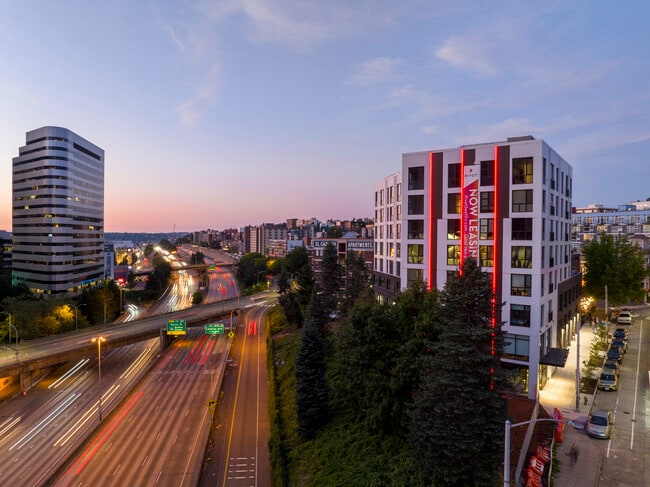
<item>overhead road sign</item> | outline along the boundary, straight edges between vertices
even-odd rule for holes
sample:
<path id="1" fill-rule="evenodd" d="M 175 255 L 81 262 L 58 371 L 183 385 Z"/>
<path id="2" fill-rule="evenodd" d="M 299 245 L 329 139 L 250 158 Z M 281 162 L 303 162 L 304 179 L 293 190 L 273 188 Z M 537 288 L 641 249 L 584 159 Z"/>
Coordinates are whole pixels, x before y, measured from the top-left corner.
<path id="1" fill-rule="evenodd" d="M 225 327 L 223 323 L 207 323 L 209 324 L 205 324 L 205 334 L 211 335 L 224 334 L 225 330 Z"/>
<path id="2" fill-rule="evenodd" d="M 167 335 L 186 335 L 186 320 L 179 319 L 175 320 L 168 320 L 167 325 Z"/>

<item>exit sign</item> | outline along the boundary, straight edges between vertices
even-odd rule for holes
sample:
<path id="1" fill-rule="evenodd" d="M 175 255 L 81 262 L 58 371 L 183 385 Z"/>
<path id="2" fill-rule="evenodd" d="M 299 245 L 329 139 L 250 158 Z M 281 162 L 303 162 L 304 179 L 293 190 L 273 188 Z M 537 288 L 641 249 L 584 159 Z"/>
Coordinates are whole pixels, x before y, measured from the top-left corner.
<path id="1" fill-rule="evenodd" d="M 167 335 L 186 335 L 186 320 L 168 320 L 167 325 Z"/>
<path id="2" fill-rule="evenodd" d="M 223 323 L 208 323 L 210 324 L 205 324 L 205 333 L 209 335 L 211 335 L 224 334 L 225 328 Z"/>

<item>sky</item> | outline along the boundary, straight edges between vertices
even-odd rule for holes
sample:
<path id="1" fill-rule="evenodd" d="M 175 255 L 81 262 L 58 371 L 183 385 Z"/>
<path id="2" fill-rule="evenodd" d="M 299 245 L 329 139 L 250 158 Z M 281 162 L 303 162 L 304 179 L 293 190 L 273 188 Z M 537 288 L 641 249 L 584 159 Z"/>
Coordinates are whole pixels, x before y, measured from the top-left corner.
<path id="1" fill-rule="evenodd" d="M 102 0 L 30 1 L 0 0 L 0 229 L 11 230 L 11 164 L 28 131 L 47 125 L 66 127 L 105 150 L 105 232 L 160 232 L 218 229 L 282 222 L 289 218 L 349 219 L 374 216 L 374 186 L 387 175 L 400 171 L 402 153 L 455 147 L 529 134 L 546 141 L 573 167 L 574 207 L 597 203 L 609 206 L 650 198 L 650 55 L 649 2 L 585 0 L 514 1 L 382 0 L 226 0 L 220 1 Z"/>

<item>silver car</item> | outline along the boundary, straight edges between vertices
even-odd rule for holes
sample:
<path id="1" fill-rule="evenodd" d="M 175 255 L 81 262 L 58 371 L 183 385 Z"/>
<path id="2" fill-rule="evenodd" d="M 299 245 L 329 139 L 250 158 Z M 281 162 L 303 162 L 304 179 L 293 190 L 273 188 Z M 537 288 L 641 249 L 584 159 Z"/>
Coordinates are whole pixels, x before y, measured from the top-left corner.
<path id="1" fill-rule="evenodd" d="M 620 324 L 631 324 L 632 322 L 632 316 L 631 311 L 627 310 L 621 310 L 617 318 L 617 323 Z"/>
<path id="2" fill-rule="evenodd" d="M 587 431 L 588 435 L 597 438 L 602 438 L 606 439 L 610 438 L 613 425 L 612 413 L 608 410 L 595 410 L 590 416 L 587 425 Z"/>
<path id="3" fill-rule="evenodd" d="M 598 389 L 603 390 L 612 391 L 616 391 L 618 387 L 618 374 L 611 370 L 603 369 L 598 384 Z"/>

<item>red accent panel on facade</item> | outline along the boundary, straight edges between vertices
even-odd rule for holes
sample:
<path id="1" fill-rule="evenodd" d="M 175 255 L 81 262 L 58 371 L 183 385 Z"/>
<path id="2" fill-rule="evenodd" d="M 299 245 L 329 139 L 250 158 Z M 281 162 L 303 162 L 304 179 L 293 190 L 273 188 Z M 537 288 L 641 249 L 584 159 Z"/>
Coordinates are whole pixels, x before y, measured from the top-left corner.
<path id="1" fill-rule="evenodd" d="M 493 287 L 497 302 L 502 302 L 502 286 L 503 266 L 509 262 L 509 256 L 503 255 L 503 248 L 504 236 L 503 223 L 504 219 L 509 218 L 510 186 L 509 182 L 510 178 L 510 146 L 495 146 L 495 199 L 494 204 L 495 208 L 494 229 L 494 243 L 493 256 L 495 259 L 493 270 Z M 501 313 L 497 313 L 496 321 L 501 321 Z"/>
<path id="2" fill-rule="evenodd" d="M 428 233 L 427 237 L 429 242 L 426 268 L 425 270 L 426 274 L 427 288 L 432 289 L 437 288 L 436 274 L 437 264 L 437 244 L 438 240 L 437 229 L 437 223 L 442 214 L 442 205 L 443 155 L 441 152 L 433 153 L 429 153 L 429 188 L 428 195 L 429 199 L 428 204 Z"/>

